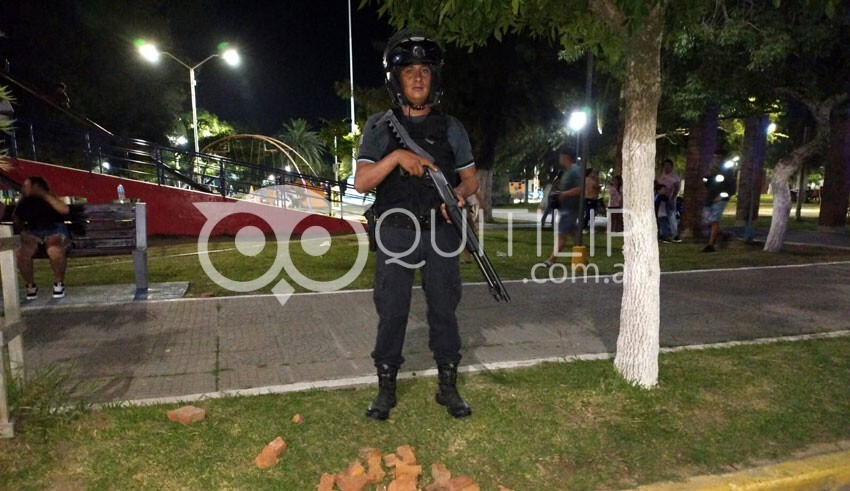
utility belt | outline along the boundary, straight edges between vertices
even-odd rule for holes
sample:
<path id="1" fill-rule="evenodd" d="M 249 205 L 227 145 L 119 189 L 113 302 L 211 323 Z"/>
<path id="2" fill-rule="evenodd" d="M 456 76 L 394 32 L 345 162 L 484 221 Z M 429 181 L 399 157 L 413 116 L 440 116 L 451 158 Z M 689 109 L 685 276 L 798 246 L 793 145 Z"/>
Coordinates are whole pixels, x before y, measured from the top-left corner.
<path id="1" fill-rule="evenodd" d="M 391 214 L 386 214 L 381 220 L 380 216 L 378 219 L 381 223 L 381 226 L 386 226 L 411 230 L 421 229 L 430 227 L 431 221 L 431 216 L 413 216 L 400 212 L 396 212 Z"/>
<path id="2" fill-rule="evenodd" d="M 370 207 L 364 214 L 367 221 L 367 229 L 370 248 L 373 252 L 377 250 L 377 241 L 375 237 L 378 223 L 380 221 L 381 226 L 409 230 L 428 230 L 432 224 L 430 214 L 425 216 L 413 216 L 409 214 L 401 212 L 395 212 L 387 214 L 383 214 L 383 218 L 379 217 L 375 211 Z M 448 223 L 437 218 L 437 225 Z M 440 216 L 435 213 L 435 217 Z"/>

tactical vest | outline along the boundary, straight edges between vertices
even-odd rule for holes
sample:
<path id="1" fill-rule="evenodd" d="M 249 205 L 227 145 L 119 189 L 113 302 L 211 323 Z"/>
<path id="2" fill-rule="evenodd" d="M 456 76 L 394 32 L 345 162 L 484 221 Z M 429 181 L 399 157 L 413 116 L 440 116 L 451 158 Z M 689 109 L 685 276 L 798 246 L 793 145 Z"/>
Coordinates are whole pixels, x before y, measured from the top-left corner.
<path id="1" fill-rule="evenodd" d="M 402 167 L 398 166 L 376 188 L 375 210 L 379 215 L 393 208 L 403 208 L 422 218 L 429 217 L 431 209 L 439 209 L 441 201 L 432 180 L 424 177 L 420 178 L 401 174 Z M 448 116 L 434 109 L 421 121 L 414 123 L 405 116 L 399 107 L 393 111 L 413 140 L 435 158 L 435 163 L 441 170 L 449 183 L 457 183 L 454 152 L 448 140 Z M 385 155 L 403 146 L 392 136 L 384 154 Z M 386 127 L 383 131 L 389 131 Z"/>

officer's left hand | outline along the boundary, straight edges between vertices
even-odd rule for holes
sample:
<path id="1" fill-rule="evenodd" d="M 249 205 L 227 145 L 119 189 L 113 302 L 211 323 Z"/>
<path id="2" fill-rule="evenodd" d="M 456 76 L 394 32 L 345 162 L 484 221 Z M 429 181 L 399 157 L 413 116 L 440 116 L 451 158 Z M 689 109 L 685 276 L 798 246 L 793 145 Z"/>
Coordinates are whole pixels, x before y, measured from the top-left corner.
<path id="1" fill-rule="evenodd" d="M 446 220 L 448 223 L 452 223 L 450 218 L 448 215 L 445 204 L 441 204 L 441 211 L 442 215 Z M 458 208 L 464 209 L 465 205 L 465 201 L 463 197 L 458 196 Z"/>

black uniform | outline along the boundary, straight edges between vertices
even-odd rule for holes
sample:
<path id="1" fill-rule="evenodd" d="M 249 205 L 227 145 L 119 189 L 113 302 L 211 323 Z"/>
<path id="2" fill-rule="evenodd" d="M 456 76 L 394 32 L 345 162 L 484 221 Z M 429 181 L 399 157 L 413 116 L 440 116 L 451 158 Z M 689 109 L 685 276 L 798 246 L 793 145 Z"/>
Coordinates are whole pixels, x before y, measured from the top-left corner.
<path id="1" fill-rule="evenodd" d="M 400 168 L 396 168 L 377 186 L 374 210 L 379 217 L 377 261 L 374 290 L 374 300 L 379 319 L 376 343 L 372 356 L 376 366 L 386 365 L 397 368 L 403 364 L 402 350 L 410 306 L 414 269 L 421 267 L 423 286 L 428 306 L 429 346 L 438 365 L 457 364 L 461 358 L 460 350 L 461 344 L 455 312 L 461 297 L 461 282 L 457 255 L 460 251 L 461 240 L 455 229 L 441 216 L 439 196 L 430 179 L 402 175 Z M 407 118 L 399 108 L 395 113 L 413 140 L 432 155 L 449 182 L 457 182 L 457 170 L 473 166 L 469 140 L 461 124 L 455 119 L 436 110 L 423 117 Z M 389 134 L 388 127 L 373 126 L 380 115 L 374 115 L 367 124 L 358 159 L 364 166 L 377 161 L 401 146 Z"/>

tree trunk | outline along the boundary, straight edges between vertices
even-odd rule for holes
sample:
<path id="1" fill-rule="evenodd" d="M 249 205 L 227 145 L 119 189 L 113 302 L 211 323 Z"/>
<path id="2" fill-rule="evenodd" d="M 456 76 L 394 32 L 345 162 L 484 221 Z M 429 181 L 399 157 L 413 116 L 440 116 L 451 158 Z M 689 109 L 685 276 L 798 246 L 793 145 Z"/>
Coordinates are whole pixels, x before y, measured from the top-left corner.
<path id="1" fill-rule="evenodd" d="M 848 99 L 848 93 L 840 94 L 826 99 L 818 103 L 807 99 L 799 94 L 785 89 L 776 89 L 779 93 L 790 97 L 806 106 L 817 124 L 816 135 L 812 140 L 797 148 L 788 156 L 780 160 L 774 170 L 772 185 L 774 198 L 773 211 L 770 230 L 763 249 L 768 252 L 777 252 L 781 251 L 784 241 L 790 210 L 790 191 L 788 187 L 788 180 L 792 174 L 801 169 L 802 165 L 818 155 L 822 155 L 830 141 L 830 116 L 833 109 Z M 801 188 L 798 199 L 803 199 L 805 190 Z"/>
<path id="2" fill-rule="evenodd" d="M 616 142 L 617 144 L 615 155 L 614 166 L 614 175 L 620 175 L 622 178 L 623 166 L 623 142 L 625 130 L 625 118 L 624 95 L 623 91 L 621 90 L 619 99 L 618 122 L 617 129 L 618 127 L 617 138 Z"/>
<path id="3" fill-rule="evenodd" d="M 760 193 L 762 185 L 761 180 L 761 171 L 766 152 L 767 136 L 767 128 L 770 120 L 767 115 L 756 116 L 745 119 L 745 127 L 743 149 L 743 157 L 740 168 L 738 188 L 738 201 L 736 211 L 736 225 L 743 225 L 757 220 L 759 209 Z"/>
<path id="4" fill-rule="evenodd" d="M 768 236 L 765 242 L 764 251 L 769 252 L 780 252 L 783 246 L 791 209 L 791 202 L 789 180 L 793 174 L 800 170 L 803 163 L 820 153 L 824 145 L 824 132 L 819 130 L 816 137 L 779 161 L 774 169 L 771 184 L 773 196 L 773 205 L 771 225 Z"/>
<path id="5" fill-rule="evenodd" d="M 789 179 L 797 170 L 802 163 L 796 163 L 790 158 L 784 158 L 779 161 L 774 169 L 771 181 L 771 186 L 773 197 L 773 204 L 771 224 L 768 236 L 765 243 L 764 250 L 768 252 L 779 252 L 782 248 L 790 214 L 791 206 L 791 201 L 789 184 Z"/>
<path id="6" fill-rule="evenodd" d="M 647 388 L 657 385 L 658 369 L 660 308 L 660 272 L 656 222 L 653 205 L 653 183 L 655 172 L 657 110 L 661 94 L 660 79 L 660 56 L 663 25 L 664 0 L 650 8 L 640 27 L 633 28 L 631 32 L 625 30 L 622 14 L 611 0 L 591 0 L 590 6 L 623 41 L 626 49 L 626 73 L 624 89 L 625 104 L 625 128 L 623 144 L 624 217 L 625 227 L 624 247 L 623 294 L 615 366 L 628 382 Z"/>
<path id="7" fill-rule="evenodd" d="M 850 196 L 850 115 L 848 111 L 849 107 L 845 105 L 841 111 L 837 111 L 832 120 L 831 126 L 830 145 L 825 165 L 824 184 L 821 193 L 821 203 L 818 223 L 819 227 L 829 231 L 840 232 L 845 230 L 847 219 L 848 203 Z"/>
<path id="8" fill-rule="evenodd" d="M 700 119 L 692 127 L 688 136 L 686 152 L 685 189 L 684 187 L 682 224 L 679 229 L 684 237 L 699 237 L 701 233 L 701 216 L 706 190 L 702 180 L 711 164 L 716 147 L 718 120 L 718 107 L 712 103 L 705 111 Z"/>
<path id="9" fill-rule="evenodd" d="M 488 169 L 477 168 L 477 176 L 479 183 L 479 188 L 478 195 L 480 199 L 480 205 L 485 223 L 489 223 L 493 221 L 492 212 L 492 170 L 488 168 Z"/>

